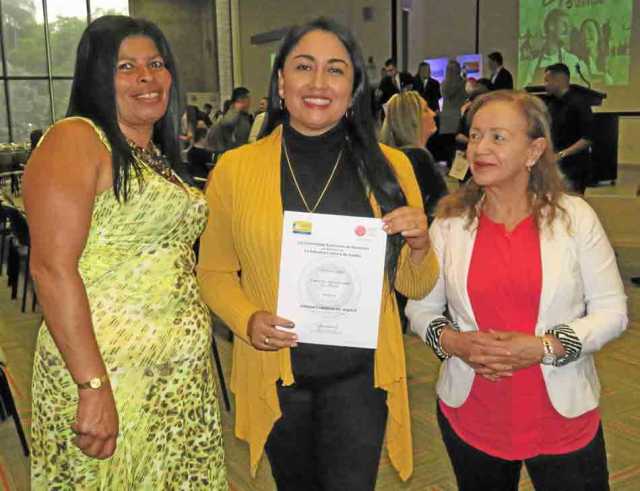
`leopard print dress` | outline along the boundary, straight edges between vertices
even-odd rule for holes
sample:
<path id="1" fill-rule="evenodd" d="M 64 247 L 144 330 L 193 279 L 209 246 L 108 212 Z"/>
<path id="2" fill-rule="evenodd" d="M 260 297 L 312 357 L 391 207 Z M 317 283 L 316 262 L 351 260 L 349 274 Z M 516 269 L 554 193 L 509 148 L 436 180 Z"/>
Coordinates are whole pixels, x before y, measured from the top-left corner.
<path id="1" fill-rule="evenodd" d="M 142 162 L 142 179 L 139 185 L 133 180 L 128 201 L 119 203 L 111 190 L 98 195 L 95 201 L 89 235 L 78 266 L 91 307 L 93 327 L 113 389 L 120 421 L 120 433 L 115 454 L 108 461 L 88 458 L 73 444 L 72 424 L 76 415 L 77 389 L 46 327 L 40 329 L 34 362 L 31 476 L 33 490 L 87 489 L 92 490 L 227 490 L 220 418 L 211 358 L 210 312 L 201 300 L 194 272 L 195 259 L 192 246 L 206 224 L 207 206 L 201 191 L 169 182 Z M 95 128 L 102 142 L 109 148 L 106 136 L 88 120 Z"/>

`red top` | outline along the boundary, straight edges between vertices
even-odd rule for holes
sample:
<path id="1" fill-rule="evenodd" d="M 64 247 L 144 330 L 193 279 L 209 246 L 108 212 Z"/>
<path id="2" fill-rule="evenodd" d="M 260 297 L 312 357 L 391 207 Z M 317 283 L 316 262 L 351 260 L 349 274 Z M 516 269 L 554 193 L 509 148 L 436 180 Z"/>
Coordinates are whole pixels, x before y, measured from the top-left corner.
<path id="1" fill-rule="evenodd" d="M 549 399 L 540 365 L 536 365 L 516 371 L 513 376 L 494 383 L 480 376 L 475 377 L 469 397 L 460 408 L 450 408 L 440 401 L 440 407 L 458 436 L 472 446 L 488 454 L 507 460 L 521 460 L 544 454 L 563 454 L 583 448 L 595 437 L 600 421 L 599 410 L 595 409 L 575 418 L 565 418 L 555 410 Z M 537 322 L 542 285 L 542 268 L 539 235 L 532 215 L 519 223 L 513 231 L 507 232 L 503 224 L 496 224 L 482 214 L 468 274 L 468 292 L 479 330 L 515 331 L 534 335 Z"/>

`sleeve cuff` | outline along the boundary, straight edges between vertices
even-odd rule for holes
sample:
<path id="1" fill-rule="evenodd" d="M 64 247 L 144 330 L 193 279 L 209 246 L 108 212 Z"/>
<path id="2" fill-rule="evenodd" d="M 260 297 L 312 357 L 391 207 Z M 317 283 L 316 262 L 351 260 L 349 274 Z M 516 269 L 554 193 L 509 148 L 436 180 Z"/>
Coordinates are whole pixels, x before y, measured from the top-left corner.
<path id="1" fill-rule="evenodd" d="M 560 325 L 546 330 L 545 334 L 555 336 L 565 349 L 565 356 L 557 359 L 555 363 L 557 367 L 563 366 L 578 359 L 582 350 L 582 343 L 581 341 L 572 328 L 566 325 Z"/>
<path id="2" fill-rule="evenodd" d="M 448 327 L 458 330 L 457 326 L 444 316 L 440 316 L 430 322 L 425 335 L 425 342 L 434 352 L 437 357 L 442 361 L 452 357 L 452 355 L 448 353 L 443 349 L 440 341 L 443 330 Z"/>

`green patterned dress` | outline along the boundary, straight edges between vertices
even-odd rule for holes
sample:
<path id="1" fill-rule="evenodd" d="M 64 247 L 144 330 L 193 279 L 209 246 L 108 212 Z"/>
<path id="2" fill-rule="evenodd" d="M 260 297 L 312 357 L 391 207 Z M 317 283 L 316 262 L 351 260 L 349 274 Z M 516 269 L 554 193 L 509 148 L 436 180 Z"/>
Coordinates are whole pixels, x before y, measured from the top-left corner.
<path id="1" fill-rule="evenodd" d="M 126 203 L 117 202 L 112 189 L 96 196 L 88 238 L 79 266 L 91 307 L 93 327 L 113 388 L 120 421 L 120 434 L 115 454 L 108 461 L 86 457 L 72 442 L 74 435 L 69 427 L 76 418 L 77 389 L 46 327 L 40 329 L 34 361 L 32 447 L 32 490 L 98 489 L 103 490 L 214 490 L 227 489 L 219 410 L 211 359 L 210 313 L 200 297 L 194 271 L 195 260 L 192 245 L 205 226 L 207 214 L 206 200 L 200 191 L 171 183 L 142 162 L 142 186 L 133 178 L 130 197 Z M 96 128 L 102 142 L 109 148 L 105 135 Z"/>

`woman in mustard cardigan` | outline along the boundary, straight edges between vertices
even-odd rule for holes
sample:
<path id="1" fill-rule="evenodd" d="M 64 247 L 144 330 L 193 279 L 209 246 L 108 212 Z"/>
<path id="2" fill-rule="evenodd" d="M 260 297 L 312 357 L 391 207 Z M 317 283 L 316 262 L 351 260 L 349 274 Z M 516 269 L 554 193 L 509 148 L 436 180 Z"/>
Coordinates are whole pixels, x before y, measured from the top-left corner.
<path id="1" fill-rule="evenodd" d="M 211 175 L 206 192 L 211 214 L 202 238 L 198 275 L 204 300 L 231 327 L 238 339 L 234 345 L 231 387 L 236 397 L 236 436 L 249 442 L 252 474 L 256 469 L 265 448 L 279 490 L 369 490 L 374 489 L 385 427 L 390 458 L 403 480 L 412 475 L 413 463 L 404 351 L 396 300 L 389 285 L 411 298 L 420 298 L 430 291 L 438 275 L 437 262 L 430 245 L 421 197 L 409 160 L 400 152 L 377 143 L 369 106 L 370 97 L 364 61 L 351 33 L 331 21 L 320 19 L 288 32 L 274 64 L 271 81 L 269 109 L 261 140 L 226 153 Z M 292 320 L 276 317 L 283 210 L 383 218 L 387 238 L 387 255 L 377 346 L 376 350 L 297 343 Z"/>

